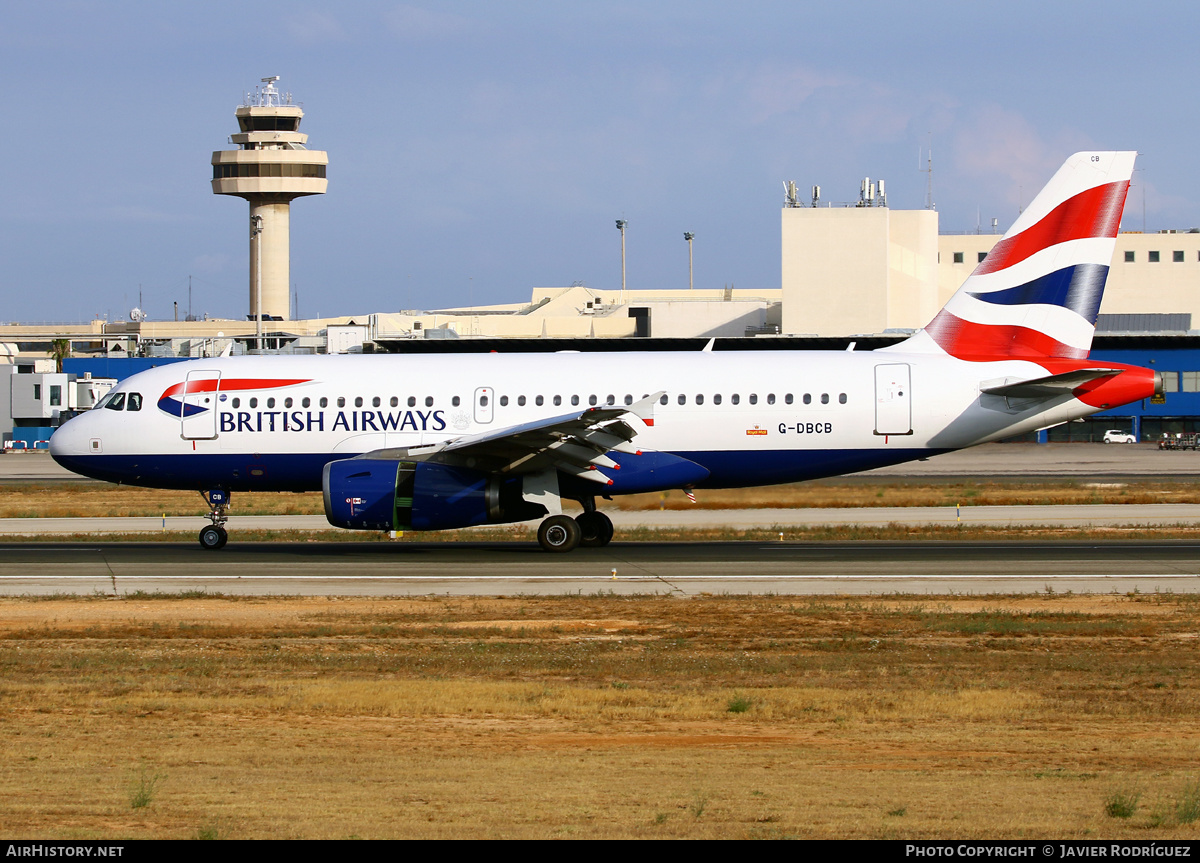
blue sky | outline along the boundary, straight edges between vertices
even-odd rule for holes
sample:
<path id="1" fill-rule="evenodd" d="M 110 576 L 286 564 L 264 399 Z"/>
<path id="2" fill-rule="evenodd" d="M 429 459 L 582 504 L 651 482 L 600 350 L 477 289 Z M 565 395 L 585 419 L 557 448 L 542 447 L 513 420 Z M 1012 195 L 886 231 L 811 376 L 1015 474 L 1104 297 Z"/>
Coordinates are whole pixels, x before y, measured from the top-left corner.
<path id="1" fill-rule="evenodd" d="M 295 202 L 292 212 L 292 276 L 302 317 L 528 300 L 531 287 L 581 282 L 600 289 L 620 287 L 619 217 L 627 219 L 628 282 L 634 288 L 687 287 L 685 231 L 694 231 L 696 287 L 778 288 L 781 181 L 822 185 L 825 200 L 853 200 L 863 177 L 885 178 L 893 208 L 920 208 L 926 196 L 918 152 L 933 143 L 934 195 L 944 231 L 1008 224 L 1068 154 L 1083 148 L 1137 149 L 1140 155 L 1124 228 L 1151 230 L 1200 226 L 1200 181 L 1190 162 L 1196 146 L 1197 4 L 1036 3 L 558 2 L 143 3 L 0 0 L 3 188 L 0 239 L 1 320 L 78 321 L 125 314 L 139 296 L 153 319 L 171 318 L 173 300 L 186 310 L 188 277 L 193 276 L 193 312 L 242 318 L 248 306 L 246 203 L 210 193 L 210 156 L 236 130 L 233 109 L 262 76 L 275 75 L 303 106 L 310 147 L 329 151 L 329 194 Z"/>

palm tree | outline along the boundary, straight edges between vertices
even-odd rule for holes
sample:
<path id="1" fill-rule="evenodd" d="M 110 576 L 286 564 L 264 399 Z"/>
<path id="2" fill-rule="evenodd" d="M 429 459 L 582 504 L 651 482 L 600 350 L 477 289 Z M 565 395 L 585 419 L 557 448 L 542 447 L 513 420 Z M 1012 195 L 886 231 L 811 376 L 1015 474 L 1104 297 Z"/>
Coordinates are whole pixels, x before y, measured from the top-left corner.
<path id="1" fill-rule="evenodd" d="M 69 339 L 53 339 L 50 353 L 56 363 L 56 372 L 62 373 L 63 360 L 71 355 L 71 344 Z"/>

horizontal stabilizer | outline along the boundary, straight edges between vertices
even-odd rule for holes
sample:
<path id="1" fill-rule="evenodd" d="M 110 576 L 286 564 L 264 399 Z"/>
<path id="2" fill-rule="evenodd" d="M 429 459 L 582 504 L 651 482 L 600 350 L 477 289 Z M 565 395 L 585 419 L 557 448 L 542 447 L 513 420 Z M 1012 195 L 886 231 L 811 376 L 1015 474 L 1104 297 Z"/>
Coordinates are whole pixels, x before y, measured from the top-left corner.
<path id="1" fill-rule="evenodd" d="M 1089 382 L 1122 373 L 1120 369 L 1102 368 L 1088 368 L 1029 380 L 980 389 L 985 394 L 1013 398 L 1046 398 L 1065 394 Z"/>

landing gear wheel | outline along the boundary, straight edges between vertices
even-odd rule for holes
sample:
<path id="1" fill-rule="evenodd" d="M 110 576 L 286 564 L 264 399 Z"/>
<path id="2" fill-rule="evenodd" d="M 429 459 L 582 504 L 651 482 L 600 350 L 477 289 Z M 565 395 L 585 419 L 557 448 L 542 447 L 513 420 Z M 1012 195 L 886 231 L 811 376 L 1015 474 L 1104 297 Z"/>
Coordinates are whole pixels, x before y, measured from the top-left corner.
<path id="1" fill-rule="evenodd" d="M 549 552 L 563 553 L 571 551 L 579 545 L 582 537 L 580 528 L 576 521 L 568 516 L 562 515 L 556 515 L 545 519 L 538 528 L 538 540 L 543 549 Z"/>
<path id="2" fill-rule="evenodd" d="M 228 540 L 228 535 L 226 531 L 223 527 L 216 525 L 211 525 L 203 528 L 199 535 L 199 540 L 202 547 L 211 550 L 216 550 L 224 547 Z"/>
<path id="3" fill-rule="evenodd" d="M 610 519 L 604 513 L 597 511 L 583 513 L 575 519 L 581 531 L 581 538 L 580 545 L 584 547 L 603 547 L 610 543 L 614 534 L 614 527 Z"/>
<path id="4" fill-rule="evenodd" d="M 210 506 L 211 510 L 208 516 L 212 523 L 209 527 L 204 528 L 200 533 L 199 540 L 203 548 L 211 550 L 216 550 L 224 547 L 228 540 L 228 535 L 224 525 L 227 521 L 227 515 L 230 503 L 230 495 L 228 491 L 218 488 L 200 492 L 206 503 Z"/>

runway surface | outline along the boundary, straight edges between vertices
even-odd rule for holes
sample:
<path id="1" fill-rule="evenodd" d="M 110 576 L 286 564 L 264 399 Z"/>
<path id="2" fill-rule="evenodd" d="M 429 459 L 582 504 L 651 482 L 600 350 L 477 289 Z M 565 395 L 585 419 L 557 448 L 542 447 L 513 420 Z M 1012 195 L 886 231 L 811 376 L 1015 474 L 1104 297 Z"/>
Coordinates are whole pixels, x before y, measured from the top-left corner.
<path id="1" fill-rule="evenodd" d="M 191 543 L 27 543 L 4 545 L 0 557 L 0 595 L 176 593 L 186 591 L 247 595 L 458 595 L 671 594 L 685 596 L 705 594 L 996 594 L 1046 592 L 1200 592 L 1200 541 L 1122 541 L 1091 543 L 1013 541 L 978 543 L 901 542 L 813 543 L 615 543 L 603 549 L 581 549 L 563 556 L 544 553 L 535 543 L 234 543 L 215 553 Z"/>
<path id="2" fill-rule="evenodd" d="M 793 527 L 836 524 L 1023 525 L 1145 528 L 1138 541 L 1084 544 L 1042 542 L 958 543 L 615 543 L 605 549 L 581 549 L 567 556 L 547 555 L 532 542 L 470 543 L 470 531 L 457 532 L 463 543 L 247 543 L 237 541 L 238 529 L 329 529 L 323 516 L 233 517 L 231 544 L 218 553 L 202 551 L 194 536 L 207 521 L 201 517 L 128 519 L 2 519 L 0 534 L 181 531 L 179 543 L 7 543 L 0 547 L 0 594 L 120 594 L 198 590 L 231 594 L 312 594 L 323 595 L 649 593 L 888 594 L 1156 591 L 1200 592 L 1200 544 L 1149 539 L 1153 526 L 1200 524 L 1200 505 L 1107 506 L 1063 507 L 943 507 L 765 510 L 608 511 L 619 527 Z M 1160 451 L 1153 445 L 994 444 L 838 479 L 829 482 L 956 481 L 966 479 L 1132 481 L 1142 478 L 1200 482 L 1200 453 Z M 22 483 L 87 481 L 61 470 L 46 454 L 0 456 L 0 482 Z"/>

